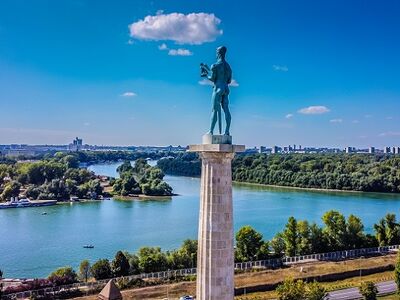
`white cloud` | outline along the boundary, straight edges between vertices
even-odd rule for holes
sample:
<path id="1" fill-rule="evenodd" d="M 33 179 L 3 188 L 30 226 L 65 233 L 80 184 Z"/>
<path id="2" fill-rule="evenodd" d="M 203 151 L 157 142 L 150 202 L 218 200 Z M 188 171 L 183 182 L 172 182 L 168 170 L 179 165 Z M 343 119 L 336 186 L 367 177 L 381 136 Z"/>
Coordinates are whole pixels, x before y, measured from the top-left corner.
<path id="1" fill-rule="evenodd" d="M 372 118 L 372 115 L 368 114 L 364 115 L 365 118 Z"/>
<path id="2" fill-rule="evenodd" d="M 286 72 L 288 71 L 288 67 L 287 66 L 277 65 L 273 65 L 273 69 L 276 71 Z"/>
<path id="3" fill-rule="evenodd" d="M 137 96 L 137 94 L 133 92 L 126 92 L 120 95 L 123 97 L 133 97 Z"/>
<path id="4" fill-rule="evenodd" d="M 331 119 L 330 122 L 333 123 L 342 123 L 343 121 L 343 119 L 338 118 L 336 119 Z"/>
<path id="5" fill-rule="evenodd" d="M 299 113 L 304 114 L 322 114 L 327 113 L 331 110 L 324 106 L 308 106 L 310 107 L 303 108 L 298 111 Z"/>
<path id="6" fill-rule="evenodd" d="M 143 20 L 140 20 L 129 25 L 130 32 L 130 36 L 135 39 L 152 41 L 169 40 L 173 41 L 179 44 L 194 44 L 198 45 L 207 42 L 211 42 L 224 33 L 218 27 L 221 22 L 222 21 L 213 14 L 201 13 L 191 13 L 186 15 L 181 13 L 177 13 L 165 14 L 161 13 L 154 16 L 147 15 Z"/>
<path id="7" fill-rule="evenodd" d="M 385 132 L 378 135 L 381 137 L 395 137 L 400 136 L 400 131 L 388 131 L 390 132 Z"/>
<path id="8" fill-rule="evenodd" d="M 295 116 L 291 113 L 288 114 L 284 117 L 287 119 L 293 118 L 291 117 Z"/>
<path id="9" fill-rule="evenodd" d="M 134 44 L 134 41 L 131 39 L 130 38 L 127 42 L 128 45 L 130 45 Z"/>
<path id="10" fill-rule="evenodd" d="M 197 82 L 201 85 L 213 86 L 213 83 L 209 80 L 205 78 L 204 78 Z M 239 83 L 234 79 L 232 79 L 231 84 L 228 86 L 234 87 L 238 87 L 239 85 Z"/>
<path id="11" fill-rule="evenodd" d="M 86 126 L 90 126 L 92 124 L 90 122 L 86 122 L 82 125 Z"/>
<path id="12" fill-rule="evenodd" d="M 185 49 L 180 48 L 178 49 L 171 49 L 168 51 L 168 55 L 175 56 L 189 56 L 193 55 L 193 52 L 189 51 L 191 50 Z"/>
<path id="13" fill-rule="evenodd" d="M 168 50 L 169 49 L 165 43 L 163 43 L 157 47 L 159 48 L 157 49 L 162 50 Z"/>
<path id="14" fill-rule="evenodd" d="M 238 87 L 239 85 L 239 83 L 234 79 L 232 79 L 230 85 L 230 86 L 234 87 Z"/>
<path id="15" fill-rule="evenodd" d="M 212 86 L 213 84 L 211 81 L 205 78 L 204 78 L 199 81 L 197 82 L 201 85 L 207 85 Z"/>
<path id="16" fill-rule="evenodd" d="M 162 44 L 158 46 L 158 49 L 162 51 L 167 51 L 168 49 L 168 55 L 173 56 L 189 56 L 193 55 L 193 51 L 192 53 L 190 50 L 182 48 L 175 49 L 171 49 L 164 43 L 162 43 Z"/>
<path id="17" fill-rule="evenodd" d="M 353 120 L 352 122 L 353 124 L 357 124 L 361 122 L 358 120 Z"/>
<path id="18" fill-rule="evenodd" d="M 388 120 L 392 120 L 394 118 L 391 116 L 387 116 L 386 119 Z"/>

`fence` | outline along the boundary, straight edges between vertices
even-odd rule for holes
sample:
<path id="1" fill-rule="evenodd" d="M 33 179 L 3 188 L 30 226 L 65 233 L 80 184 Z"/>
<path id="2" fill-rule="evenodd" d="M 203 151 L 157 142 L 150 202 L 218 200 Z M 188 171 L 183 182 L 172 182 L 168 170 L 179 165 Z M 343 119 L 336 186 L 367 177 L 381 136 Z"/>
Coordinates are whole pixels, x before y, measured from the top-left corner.
<path id="1" fill-rule="evenodd" d="M 392 246 L 376 247 L 332 252 L 280 258 L 264 260 L 239 263 L 235 263 L 235 269 L 244 271 L 255 268 L 276 268 L 285 265 L 291 265 L 315 261 L 342 260 L 380 254 L 387 254 L 393 251 L 400 249 L 400 245 L 394 245 Z M 42 288 L 44 289 L 33 290 L 6 295 L 1 298 L 5 300 L 28 298 L 34 295 L 39 295 L 54 294 L 61 291 L 71 291 L 75 289 L 84 288 L 91 290 L 102 288 L 110 279 L 87 283 L 81 282 L 62 286 Z M 183 277 L 197 274 L 196 273 L 196 268 L 190 268 L 186 269 L 172 270 L 134 275 L 116 278 L 113 279 L 123 279 L 127 281 L 137 279 L 164 279 L 174 277 Z"/>

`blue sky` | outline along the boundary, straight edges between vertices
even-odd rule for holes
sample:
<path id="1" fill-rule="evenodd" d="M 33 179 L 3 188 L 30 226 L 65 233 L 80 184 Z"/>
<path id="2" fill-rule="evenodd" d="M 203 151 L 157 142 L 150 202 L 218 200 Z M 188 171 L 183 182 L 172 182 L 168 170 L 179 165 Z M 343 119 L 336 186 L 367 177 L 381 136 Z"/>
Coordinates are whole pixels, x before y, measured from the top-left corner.
<path id="1" fill-rule="evenodd" d="M 202 84 L 199 75 L 199 62 L 211 64 L 215 58 L 215 48 L 220 45 L 228 46 L 227 60 L 231 65 L 236 85 L 231 88 L 232 134 L 235 142 L 250 146 L 299 144 L 305 146 L 369 146 L 400 145 L 400 32 L 400 1 L 263 1 L 159 1 L 39 0 L 34 1 L 2 0 L 0 4 L 0 143 L 42 143 L 65 144 L 78 135 L 91 144 L 140 145 L 197 144 L 209 126 L 211 86 Z"/>

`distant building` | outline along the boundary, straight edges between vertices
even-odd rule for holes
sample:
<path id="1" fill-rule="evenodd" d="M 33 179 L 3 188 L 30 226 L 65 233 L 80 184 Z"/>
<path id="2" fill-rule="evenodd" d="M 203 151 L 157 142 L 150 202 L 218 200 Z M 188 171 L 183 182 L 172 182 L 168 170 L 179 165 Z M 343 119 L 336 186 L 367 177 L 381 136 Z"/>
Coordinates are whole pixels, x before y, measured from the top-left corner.
<path id="1" fill-rule="evenodd" d="M 280 147 L 276 146 L 273 146 L 272 149 L 271 153 L 274 154 L 276 154 L 280 152 Z"/>
<path id="2" fill-rule="evenodd" d="M 265 153 L 266 151 L 266 147 L 264 146 L 260 146 L 259 149 L 259 153 Z"/>
<path id="3" fill-rule="evenodd" d="M 346 153 L 352 153 L 353 151 L 353 147 L 346 147 L 345 150 Z"/>
<path id="4" fill-rule="evenodd" d="M 369 147 L 368 153 L 372 154 L 375 153 L 375 147 Z"/>
<path id="5" fill-rule="evenodd" d="M 400 154 L 400 147 L 394 147 L 395 149 L 394 154 Z"/>
<path id="6" fill-rule="evenodd" d="M 69 144 L 69 150 L 72 151 L 78 151 L 82 150 L 83 146 L 83 140 L 77 137 L 73 140 L 73 142 Z"/>
<path id="7" fill-rule="evenodd" d="M 387 154 L 391 153 L 391 152 L 390 149 L 391 151 L 390 147 L 384 147 L 384 153 Z"/>

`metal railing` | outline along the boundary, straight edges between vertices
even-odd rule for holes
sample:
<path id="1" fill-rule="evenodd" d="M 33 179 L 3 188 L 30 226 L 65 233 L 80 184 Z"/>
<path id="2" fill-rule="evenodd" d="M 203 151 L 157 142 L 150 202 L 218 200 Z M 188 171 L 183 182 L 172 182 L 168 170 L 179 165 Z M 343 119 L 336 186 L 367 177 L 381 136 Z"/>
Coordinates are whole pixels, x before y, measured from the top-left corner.
<path id="1" fill-rule="evenodd" d="M 245 262 L 239 263 L 235 263 L 235 269 L 243 271 L 256 268 L 276 268 L 285 265 L 291 265 L 316 261 L 341 260 L 379 254 L 388 254 L 393 251 L 400 249 L 400 245 L 395 245 L 391 246 L 387 246 L 349 250 L 331 252 L 279 258 L 264 260 Z M 26 291 L 5 295 L 1 298 L 5 300 L 28 298 L 34 295 L 39 295 L 54 294 L 61 291 L 72 291 L 81 288 L 85 288 L 88 290 L 103 288 L 110 279 L 106 279 L 93 282 L 80 282 L 72 284 Z M 163 279 L 177 277 L 183 277 L 197 274 L 196 273 L 196 268 L 184 269 L 172 270 L 140 274 L 114 278 L 116 280 L 123 279 L 121 280 L 128 281 L 138 279 Z"/>

